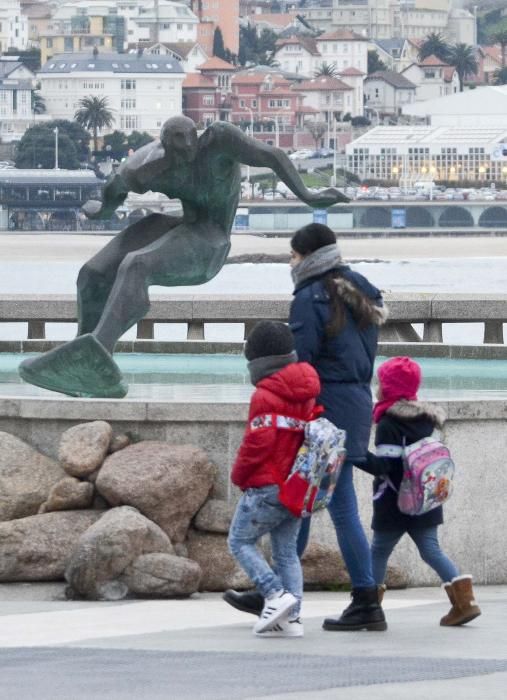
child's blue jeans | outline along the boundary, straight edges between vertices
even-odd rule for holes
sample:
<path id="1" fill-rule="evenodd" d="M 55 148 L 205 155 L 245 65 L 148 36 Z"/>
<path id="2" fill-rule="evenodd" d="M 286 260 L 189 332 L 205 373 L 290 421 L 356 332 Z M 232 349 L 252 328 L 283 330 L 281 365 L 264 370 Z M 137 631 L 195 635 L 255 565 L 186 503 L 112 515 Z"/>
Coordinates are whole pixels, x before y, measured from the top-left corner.
<path id="1" fill-rule="evenodd" d="M 289 591 L 297 598 L 298 603 L 291 611 L 291 616 L 296 617 L 299 613 L 303 589 L 302 569 L 297 553 L 297 540 L 301 520 L 292 515 L 278 500 L 279 487 L 274 485 L 260 488 L 248 488 L 239 500 L 230 529 L 228 540 L 229 549 L 264 598 L 270 597 L 282 589 Z M 262 553 L 256 546 L 257 541 L 264 535 L 270 533 L 273 562 L 277 573 L 271 568 Z"/>
<path id="2" fill-rule="evenodd" d="M 407 533 L 415 543 L 424 562 L 428 564 L 439 576 L 443 582 L 450 582 L 454 577 L 459 576 L 459 572 L 454 563 L 442 552 L 438 539 L 438 530 L 436 526 L 425 528 L 413 528 Z M 379 531 L 375 530 L 371 548 L 373 573 L 376 584 L 384 584 L 388 559 L 396 545 L 405 533 L 405 530 L 393 530 Z"/>

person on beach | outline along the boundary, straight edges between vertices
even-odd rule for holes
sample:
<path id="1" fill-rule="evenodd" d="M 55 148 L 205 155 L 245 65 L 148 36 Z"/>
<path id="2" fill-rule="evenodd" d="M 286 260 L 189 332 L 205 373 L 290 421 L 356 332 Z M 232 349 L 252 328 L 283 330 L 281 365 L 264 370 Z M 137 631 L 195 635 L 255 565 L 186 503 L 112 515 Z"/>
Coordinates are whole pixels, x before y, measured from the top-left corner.
<path id="1" fill-rule="evenodd" d="M 372 399 L 370 385 L 372 379 L 379 327 L 384 322 L 386 315 L 380 291 L 343 263 L 333 231 L 322 224 L 310 224 L 297 231 L 291 240 L 292 254 L 291 262 L 295 291 L 289 321 L 299 359 L 312 365 L 319 375 L 321 386 L 319 401 L 325 408 L 324 416 L 339 428 L 347 431 L 347 460 L 343 467 L 332 499 L 328 507 L 337 535 L 339 545 L 352 582 L 352 602 L 339 618 L 327 618 L 322 626 L 327 630 L 383 630 L 387 628 L 383 611 L 379 604 L 377 587 L 372 574 L 370 548 L 360 520 L 353 482 L 353 462 L 366 456 L 370 434 L 372 418 Z M 248 591 L 242 594 L 229 590 L 223 598 L 237 609 L 257 614 L 263 605 L 258 593 Z M 298 545 L 299 556 L 303 555 L 308 540 L 310 519 L 302 521 Z"/>
<path id="2" fill-rule="evenodd" d="M 314 416 L 320 385 L 317 373 L 309 364 L 299 362 L 294 347 L 294 339 L 288 326 L 280 322 L 264 321 L 257 324 L 247 338 L 245 349 L 251 380 L 256 387 L 250 403 L 247 428 L 232 470 L 231 481 L 243 491 L 231 524 L 228 541 L 230 551 L 256 586 L 256 595 L 261 602 L 259 618 L 254 627 L 254 633 L 261 637 L 303 637 L 303 625 L 299 617 L 303 590 L 302 568 L 297 551 L 297 540 L 301 521 L 282 505 L 278 498 L 280 487 L 289 474 L 304 437 L 304 424 Z M 274 568 L 270 566 L 256 544 L 266 533 L 270 535 Z M 227 595 L 241 596 L 233 590 L 223 595 L 228 603 Z"/>
<path id="3" fill-rule="evenodd" d="M 358 467 L 375 476 L 374 484 L 372 562 L 374 577 L 383 597 L 385 576 L 389 557 L 400 539 L 406 534 L 414 541 L 421 557 L 438 575 L 442 581 L 452 606 L 450 611 L 440 621 L 441 626 L 456 626 L 464 624 L 479 616 L 481 612 L 474 599 L 471 575 L 460 575 L 455 563 L 442 552 L 438 539 L 438 528 L 443 522 L 443 507 L 439 506 L 421 515 L 408 515 L 401 512 L 397 502 L 398 492 L 403 476 L 403 463 L 401 455 L 395 456 L 393 447 L 407 446 L 433 434 L 435 430 L 444 427 L 445 413 L 442 408 L 419 401 L 417 395 L 421 382 L 421 369 L 418 363 L 407 357 L 395 357 L 383 363 L 377 370 L 378 381 L 377 400 L 374 409 L 376 455 L 368 451 L 366 461 Z"/>

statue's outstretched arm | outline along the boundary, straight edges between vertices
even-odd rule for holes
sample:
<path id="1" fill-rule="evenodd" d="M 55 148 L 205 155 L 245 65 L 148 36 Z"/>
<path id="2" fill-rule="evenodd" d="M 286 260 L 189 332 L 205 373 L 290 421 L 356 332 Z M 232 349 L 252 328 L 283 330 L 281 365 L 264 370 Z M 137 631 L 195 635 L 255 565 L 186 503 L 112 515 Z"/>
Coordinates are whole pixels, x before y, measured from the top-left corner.
<path id="1" fill-rule="evenodd" d="M 230 153 L 231 157 L 244 164 L 256 167 L 270 167 L 300 200 L 312 206 L 325 208 L 337 203 L 350 201 L 344 195 L 334 188 L 330 188 L 320 193 L 313 193 L 308 190 L 291 161 L 281 149 L 274 147 L 252 138 L 243 133 L 240 129 L 224 122 L 216 122 L 211 128 L 220 140 L 226 153 Z"/>
<path id="2" fill-rule="evenodd" d="M 102 194 L 102 200 L 90 200 L 81 208 L 89 219 L 109 219 L 120 205 L 123 204 L 129 193 L 129 189 L 120 174 L 116 173 L 107 181 Z"/>

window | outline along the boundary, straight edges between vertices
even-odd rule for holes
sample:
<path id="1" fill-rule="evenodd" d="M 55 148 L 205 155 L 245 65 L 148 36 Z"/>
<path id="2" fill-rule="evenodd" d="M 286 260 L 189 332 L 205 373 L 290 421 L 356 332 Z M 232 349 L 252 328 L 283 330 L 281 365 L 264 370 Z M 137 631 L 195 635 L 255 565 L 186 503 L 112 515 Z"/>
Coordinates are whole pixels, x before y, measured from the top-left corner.
<path id="1" fill-rule="evenodd" d="M 124 90 L 135 90 L 136 88 L 136 80 L 128 79 L 122 79 L 121 82 L 121 89 Z"/>
<path id="2" fill-rule="evenodd" d="M 241 108 L 245 108 L 246 106 L 246 101 L 243 99 L 241 99 L 240 102 L 240 106 Z"/>
<path id="3" fill-rule="evenodd" d="M 253 108 L 257 108 L 258 104 L 256 99 L 254 99 L 251 101 L 251 105 Z"/>
<path id="4" fill-rule="evenodd" d="M 212 95 L 204 95 L 203 98 L 203 105 L 212 106 L 214 105 L 214 96 Z"/>

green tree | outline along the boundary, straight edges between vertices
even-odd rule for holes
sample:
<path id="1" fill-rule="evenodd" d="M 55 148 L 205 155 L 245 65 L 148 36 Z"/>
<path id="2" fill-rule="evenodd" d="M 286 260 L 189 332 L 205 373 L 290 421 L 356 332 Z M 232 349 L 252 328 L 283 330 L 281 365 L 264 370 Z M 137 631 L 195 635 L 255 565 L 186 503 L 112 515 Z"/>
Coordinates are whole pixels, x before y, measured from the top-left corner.
<path id="1" fill-rule="evenodd" d="M 374 73 L 383 71 L 387 70 L 386 64 L 381 60 L 377 51 L 373 50 L 368 50 L 368 65 L 367 70 L 369 75 Z"/>
<path id="2" fill-rule="evenodd" d="M 460 92 L 463 92 L 465 79 L 469 76 L 476 74 L 478 70 L 478 65 L 474 49 L 472 46 L 462 43 L 457 44 L 452 46 L 450 52 L 448 63 L 453 66 L 454 66 L 458 74 L 460 85 Z"/>
<path id="3" fill-rule="evenodd" d="M 495 72 L 494 76 L 496 85 L 507 85 L 507 67 L 503 67 Z"/>
<path id="4" fill-rule="evenodd" d="M 213 48 L 212 52 L 214 56 L 225 59 L 225 46 L 222 32 L 220 27 L 216 27 L 214 34 L 213 41 Z"/>
<path id="5" fill-rule="evenodd" d="M 127 154 L 128 147 L 127 136 L 123 131 L 116 130 L 111 133 L 104 136 L 103 141 L 105 150 L 114 158 L 119 160 Z M 107 147 L 111 148 L 107 151 Z"/>
<path id="6" fill-rule="evenodd" d="M 338 70 L 335 62 L 329 64 L 326 62 L 322 62 L 317 68 L 314 72 L 314 77 L 338 77 Z"/>
<path id="7" fill-rule="evenodd" d="M 44 168 L 51 169 L 55 167 L 55 145 L 56 147 L 54 128 L 46 124 L 29 127 L 21 139 L 16 149 L 15 162 L 17 168 Z M 79 169 L 79 161 L 76 146 L 66 132 L 58 132 L 58 164 L 60 168 L 69 169 Z"/>
<path id="8" fill-rule="evenodd" d="M 44 114 L 46 111 L 46 106 L 45 101 L 38 90 L 32 90 L 31 95 L 31 104 L 32 112 L 37 115 Z"/>
<path id="9" fill-rule="evenodd" d="M 6 53 L 7 56 L 16 56 L 19 60 L 22 63 L 30 70 L 35 73 L 41 68 L 41 49 L 33 48 L 21 51 L 10 46 Z"/>
<path id="10" fill-rule="evenodd" d="M 418 54 L 420 62 L 429 56 L 434 55 L 442 61 L 447 63 L 449 60 L 451 48 L 446 41 L 444 36 L 441 33 L 433 32 L 426 37 L 421 46 Z"/>
<path id="11" fill-rule="evenodd" d="M 276 50 L 277 35 L 272 30 L 264 29 L 259 37 L 254 27 L 250 26 L 240 27 L 240 37 L 239 60 L 240 65 L 258 65 L 279 66 L 273 57 Z"/>
<path id="12" fill-rule="evenodd" d="M 108 97 L 87 96 L 80 99 L 78 103 L 79 107 L 74 116 L 76 122 L 85 128 L 91 130 L 93 135 L 94 151 L 98 151 L 98 131 L 104 128 L 110 128 L 114 122 L 112 111 L 108 107 Z"/>
<path id="13" fill-rule="evenodd" d="M 152 136 L 146 132 L 133 131 L 132 133 L 128 135 L 127 140 L 128 148 L 132 148 L 134 150 L 138 149 L 144 145 L 153 141 L 154 140 Z"/>

